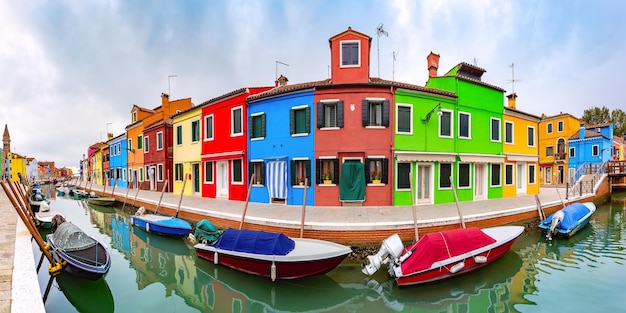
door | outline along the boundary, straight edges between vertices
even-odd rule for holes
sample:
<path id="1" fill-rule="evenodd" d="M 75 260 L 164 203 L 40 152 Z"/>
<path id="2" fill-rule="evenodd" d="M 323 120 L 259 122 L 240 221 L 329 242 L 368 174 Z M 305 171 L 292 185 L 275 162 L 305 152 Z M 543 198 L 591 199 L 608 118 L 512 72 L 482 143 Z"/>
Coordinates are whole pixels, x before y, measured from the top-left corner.
<path id="1" fill-rule="evenodd" d="M 558 174 L 557 178 L 558 178 L 557 184 L 563 184 L 564 182 L 564 167 L 562 166 L 558 166 Z"/>
<path id="2" fill-rule="evenodd" d="M 419 204 L 428 204 L 432 203 L 431 195 L 432 193 L 431 187 L 432 185 L 432 179 L 431 175 L 432 171 L 432 164 L 417 164 L 417 197 L 416 202 Z"/>
<path id="3" fill-rule="evenodd" d="M 552 167 L 546 167 L 545 170 L 545 183 L 548 184 L 552 184 Z"/>
<path id="4" fill-rule="evenodd" d="M 228 161 L 218 161 L 216 165 L 216 197 L 228 198 L 229 194 L 229 181 L 228 183 L 229 176 L 228 165 Z"/>
<path id="5" fill-rule="evenodd" d="M 527 184 L 526 183 L 526 163 L 522 162 L 518 162 L 517 165 L 516 176 L 517 180 L 516 182 L 517 194 L 524 194 L 527 192 L 526 189 Z"/>
<path id="6" fill-rule="evenodd" d="M 193 186 L 193 192 L 194 194 L 198 194 L 200 191 L 200 164 L 198 163 L 194 163 L 192 164 Z"/>
<path id="7" fill-rule="evenodd" d="M 150 190 L 156 190 L 156 174 L 155 176 L 156 167 L 152 166 L 151 168 L 150 166 L 148 173 L 150 186 Z"/>
<path id="8" fill-rule="evenodd" d="M 477 200 L 482 199 L 486 199 L 486 193 L 487 185 L 486 187 L 487 179 L 487 173 L 486 164 L 475 163 L 474 168 L 475 166 L 475 176 L 474 174 L 475 179 L 474 186 L 475 186 L 474 191 L 474 199 Z"/>

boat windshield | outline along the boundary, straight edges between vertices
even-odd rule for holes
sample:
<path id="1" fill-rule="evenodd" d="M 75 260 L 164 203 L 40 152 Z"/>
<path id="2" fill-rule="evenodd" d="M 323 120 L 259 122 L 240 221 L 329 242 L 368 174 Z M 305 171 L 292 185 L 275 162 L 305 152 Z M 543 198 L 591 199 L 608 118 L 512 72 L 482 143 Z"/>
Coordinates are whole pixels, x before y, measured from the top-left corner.
<path id="1" fill-rule="evenodd" d="M 53 235 L 53 239 L 58 247 L 67 251 L 71 251 L 82 250 L 93 246 L 98 243 L 92 238 L 85 233 L 79 228 L 70 222 L 64 222 L 57 228 Z"/>

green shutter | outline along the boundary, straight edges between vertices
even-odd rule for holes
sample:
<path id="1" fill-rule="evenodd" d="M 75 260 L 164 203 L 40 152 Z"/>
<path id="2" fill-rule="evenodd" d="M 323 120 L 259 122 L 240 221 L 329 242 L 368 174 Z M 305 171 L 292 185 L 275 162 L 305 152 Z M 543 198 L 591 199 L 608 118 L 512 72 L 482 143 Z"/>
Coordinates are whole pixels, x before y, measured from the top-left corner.
<path id="1" fill-rule="evenodd" d="M 296 110 L 292 109 L 290 111 L 290 134 L 292 134 L 292 136 L 295 132 L 295 111 Z"/>
<path id="2" fill-rule="evenodd" d="M 343 101 L 339 101 L 336 106 L 337 118 L 337 127 L 342 128 L 344 125 L 344 103 Z"/>
<path id="3" fill-rule="evenodd" d="M 291 184 L 292 186 L 297 184 L 296 179 L 296 167 L 294 159 L 293 161 L 292 159 L 290 163 L 291 165 L 290 170 L 290 174 Z"/>
<path id="4" fill-rule="evenodd" d="M 262 115 L 261 116 L 261 132 L 260 134 L 262 138 L 266 137 L 266 115 L 264 114 Z"/>
<path id="5" fill-rule="evenodd" d="M 305 133 L 311 133 L 310 128 L 311 130 L 310 123 L 311 107 L 307 107 L 305 111 Z"/>
<path id="6" fill-rule="evenodd" d="M 255 138 L 254 128 L 254 124 L 253 122 L 254 118 L 253 116 L 249 116 L 248 121 L 248 130 L 249 138 Z"/>

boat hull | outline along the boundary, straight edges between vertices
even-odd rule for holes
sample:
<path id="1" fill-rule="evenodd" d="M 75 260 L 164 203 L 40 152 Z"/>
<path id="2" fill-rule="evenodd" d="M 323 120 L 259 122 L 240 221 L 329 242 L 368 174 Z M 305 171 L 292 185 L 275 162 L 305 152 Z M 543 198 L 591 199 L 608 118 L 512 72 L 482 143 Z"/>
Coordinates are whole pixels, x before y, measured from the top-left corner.
<path id="1" fill-rule="evenodd" d="M 110 267 L 111 261 L 109 253 L 104 246 L 99 241 L 95 247 L 81 251 L 73 251 L 71 254 L 57 247 L 51 237 L 53 235 L 48 235 L 48 241 L 52 248 L 52 254 L 56 262 L 64 261 L 68 264 L 64 265 L 64 270 L 69 274 L 93 280 L 99 279 L 107 273 Z M 106 254 L 105 262 L 97 265 L 94 265 L 81 261 L 81 257 L 76 255 L 80 253 L 92 254 L 92 251 L 86 251 L 92 249 L 98 249 Z"/>
<path id="2" fill-rule="evenodd" d="M 90 198 L 86 201 L 90 204 L 93 204 L 103 206 L 110 206 L 114 204 L 116 200 L 114 199 L 116 198 L 106 197 L 103 197 L 99 198 Z"/>
<path id="3" fill-rule="evenodd" d="M 555 230 L 554 234 L 552 234 L 553 237 L 562 238 L 569 238 L 577 233 L 588 224 L 592 216 L 596 209 L 595 205 L 592 203 L 582 203 L 589 209 L 589 213 L 587 214 L 579 220 L 577 222 L 575 226 L 571 228 L 563 229 L 559 227 Z M 550 222 L 546 219 L 540 223 L 538 227 L 544 235 L 549 231 L 550 227 Z"/>
<path id="4" fill-rule="evenodd" d="M 330 271 L 339 265 L 352 250 L 348 247 L 343 246 L 333 243 L 328 243 L 329 250 L 319 254 L 315 254 L 316 248 L 308 244 L 318 245 L 324 245 L 324 241 L 309 239 L 293 239 L 296 245 L 295 252 L 290 253 L 285 256 L 277 255 L 259 255 L 252 253 L 247 253 L 224 250 L 218 250 L 217 253 L 215 247 L 205 244 L 197 244 L 194 247 L 198 256 L 211 262 L 218 264 L 249 274 L 277 279 L 296 279 L 316 275 L 324 274 Z M 302 246 L 300 249 L 298 245 Z M 217 262 L 215 259 L 217 255 Z"/>
<path id="5" fill-rule="evenodd" d="M 191 225 L 185 221 L 174 217 L 168 217 L 150 214 L 140 216 L 130 216 L 131 224 L 141 228 L 147 231 L 167 236 L 182 237 L 187 235 L 191 230 Z"/>

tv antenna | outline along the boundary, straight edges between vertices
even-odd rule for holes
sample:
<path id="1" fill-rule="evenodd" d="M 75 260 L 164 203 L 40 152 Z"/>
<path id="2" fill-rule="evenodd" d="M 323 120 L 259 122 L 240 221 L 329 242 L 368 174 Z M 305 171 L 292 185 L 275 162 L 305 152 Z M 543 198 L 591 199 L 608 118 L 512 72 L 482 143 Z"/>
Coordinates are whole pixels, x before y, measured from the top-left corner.
<path id="1" fill-rule="evenodd" d="M 376 27 L 377 37 L 377 54 L 378 72 L 378 76 L 380 79 L 380 67 L 379 48 L 379 39 L 381 35 L 384 35 L 388 37 L 388 32 L 383 29 L 383 25 L 381 22 L 377 28 Z"/>
<path id="2" fill-rule="evenodd" d="M 395 81 L 395 65 L 396 57 L 396 53 L 394 50 L 392 53 L 393 62 L 392 73 L 392 81 Z"/>
<path id="3" fill-rule="evenodd" d="M 513 63 L 509 66 L 512 70 L 512 79 L 507 81 L 512 83 L 512 93 L 515 93 L 515 88 L 514 90 L 515 82 L 522 82 L 522 80 L 520 79 L 515 79 L 514 68 L 514 63 Z"/>
<path id="4" fill-rule="evenodd" d="M 275 76 L 277 80 L 278 78 L 277 69 L 279 64 L 287 66 L 289 66 L 289 64 L 284 63 L 280 61 L 276 60 L 275 63 L 276 61 L 275 68 L 276 66 L 275 72 Z"/>

